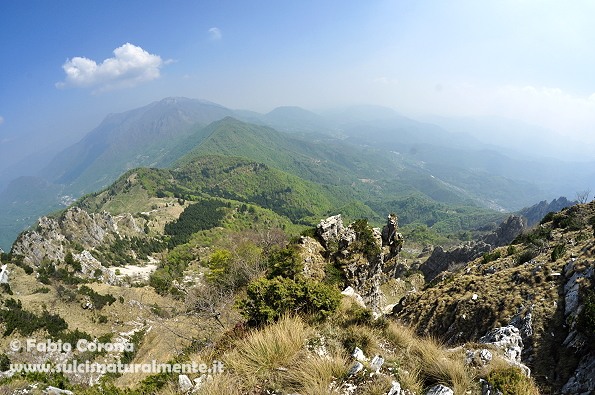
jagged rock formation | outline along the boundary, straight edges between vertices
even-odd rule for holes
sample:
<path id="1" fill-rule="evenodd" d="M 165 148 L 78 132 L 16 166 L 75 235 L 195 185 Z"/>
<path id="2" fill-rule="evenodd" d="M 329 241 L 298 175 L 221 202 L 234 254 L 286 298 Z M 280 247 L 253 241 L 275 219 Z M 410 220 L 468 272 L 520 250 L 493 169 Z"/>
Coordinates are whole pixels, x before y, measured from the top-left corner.
<path id="1" fill-rule="evenodd" d="M 59 263 L 64 261 L 66 256 L 69 252 L 73 253 L 73 258 L 81 264 L 80 274 L 85 277 L 98 279 L 109 284 L 116 284 L 118 281 L 115 275 L 99 261 L 94 253 L 97 248 L 105 248 L 116 241 L 129 236 L 146 237 L 142 227 L 136 222 L 143 219 L 136 219 L 130 214 L 123 214 L 115 217 L 106 212 L 98 213 L 89 213 L 77 207 L 72 207 L 64 212 L 59 218 L 41 217 L 36 228 L 22 233 L 13 245 L 11 252 L 14 256 L 20 256 L 24 264 L 29 266 L 38 267 L 44 262 L 50 262 Z"/>
<path id="2" fill-rule="evenodd" d="M 553 212 L 557 212 L 567 207 L 569 207 L 578 203 L 575 201 L 570 201 L 566 197 L 562 197 L 553 200 L 549 203 L 545 200 L 540 202 L 537 204 L 527 208 L 523 209 L 518 213 L 527 219 L 527 224 L 530 228 L 535 225 L 541 221 L 548 213 Z"/>
<path id="3" fill-rule="evenodd" d="M 402 233 L 397 232 L 398 228 L 398 218 L 396 214 L 392 213 L 387 217 L 387 224 L 383 227 L 381 235 L 382 239 L 382 247 L 388 247 L 388 252 L 385 252 L 385 261 L 387 261 L 398 255 L 402 248 L 404 240 Z"/>
<path id="4" fill-rule="evenodd" d="M 14 244 L 11 251 L 13 255 L 22 256 L 25 264 L 39 266 L 43 260 L 62 261 L 67 253 L 66 247 L 70 243 L 76 243 L 79 249 L 91 250 L 126 235 L 144 236 L 143 231 L 131 214 L 125 214 L 118 216 L 113 216 L 106 212 L 90 214 L 77 207 L 72 207 L 64 212 L 59 218 L 44 217 L 40 218 L 36 229 L 22 233 Z"/>
<path id="5" fill-rule="evenodd" d="M 309 237 L 302 237 L 300 241 L 301 249 L 300 254 L 304 264 L 304 275 L 310 278 L 319 279 L 324 275 L 324 267 L 328 259 L 341 269 L 346 279 L 346 286 L 351 288 L 350 292 L 357 295 L 364 302 L 366 306 L 377 312 L 381 312 L 384 296 L 379 288 L 385 278 L 384 270 L 386 261 L 397 256 L 403 244 L 403 237 L 398 231 L 398 220 L 395 214 L 389 215 L 383 230 L 369 227 L 366 221 L 356 221 L 348 226 L 344 225 L 340 214 L 323 219 L 318 225 L 315 233 L 316 239 Z"/>
<path id="6" fill-rule="evenodd" d="M 441 273 L 453 267 L 469 262 L 498 247 L 506 245 L 513 241 L 526 227 L 526 222 L 522 217 L 516 216 L 510 216 L 507 220 L 500 224 L 495 231 L 483 237 L 479 240 L 466 242 L 450 250 L 445 250 L 442 246 L 437 246 L 425 262 L 419 267 L 427 282 L 431 281 Z"/>

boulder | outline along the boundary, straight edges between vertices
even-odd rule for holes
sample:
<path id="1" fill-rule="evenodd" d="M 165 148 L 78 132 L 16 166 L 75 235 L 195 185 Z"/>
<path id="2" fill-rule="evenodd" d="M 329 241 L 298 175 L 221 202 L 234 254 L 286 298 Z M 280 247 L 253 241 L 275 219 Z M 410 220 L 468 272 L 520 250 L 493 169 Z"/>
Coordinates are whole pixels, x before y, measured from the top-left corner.
<path id="1" fill-rule="evenodd" d="M 181 392 L 187 392 L 191 390 L 194 386 L 192 382 L 187 375 L 182 374 L 178 376 L 178 386 Z"/>
<path id="2" fill-rule="evenodd" d="M 426 395 L 454 395 L 454 391 L 452 389 L 441 384 L 439 384 L 430 388 L 426 393 Z"/>
<path id="3" fill-rule="evenodd" d="M 8 284 L 9 280 L 9 272 L 5 263 L 1 268 L 0 271 L 0 284 Z"/>

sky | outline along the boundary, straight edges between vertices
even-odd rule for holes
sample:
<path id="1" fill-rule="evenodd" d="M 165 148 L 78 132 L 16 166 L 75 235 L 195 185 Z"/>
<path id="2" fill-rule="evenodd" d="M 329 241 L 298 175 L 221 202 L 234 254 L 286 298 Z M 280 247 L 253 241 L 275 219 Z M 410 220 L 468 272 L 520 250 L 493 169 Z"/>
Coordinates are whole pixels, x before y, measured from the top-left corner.
<path id="1" fill-rule="evenodd" d="M 230 108 L 267 112 L 281 105 L 297 105 L 314 111 L 355 104 L 383 105 L 413 117 L 431 114 L 452 117 L 496 116 L 516 119 L 553 130 L 555 134 L 593 148 L 595 137 L 595 2 L 588 0 L 558 1 L 545 0 L 359 1 L 353 0 L 301 1 L 103 0 L 0 0 L 0 169 L 26 155 L 74 143 L 93 128 L 109 113 L 126 111 L 169 96 L 182 96 L 213 101 Z"/>

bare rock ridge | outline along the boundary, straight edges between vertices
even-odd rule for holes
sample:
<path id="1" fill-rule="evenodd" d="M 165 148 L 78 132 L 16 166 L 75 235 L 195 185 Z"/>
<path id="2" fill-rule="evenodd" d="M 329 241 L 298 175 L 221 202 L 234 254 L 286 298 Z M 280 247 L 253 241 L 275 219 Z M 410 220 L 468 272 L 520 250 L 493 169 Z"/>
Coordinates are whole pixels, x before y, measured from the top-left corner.
<path id="1" fill-rule="evenodd" d="M 450 250 L 445 250 L 442 246 L 437 246 L 433 251 L 429 258 L 420 266 L 420 268 L 427 282 L 431 281 L 441 273 L 455 266 L 469 262 L 498 247 L 506 245 L 513 241 L 523 230 L 527 228 L 526 221 L 523 217 L 513 215 L 499 225 L 495 231 L 485 236 L 479 240 L 466 242 Z"/>
<path id="2" fill-rule="evenodd" d="M 94 254 L 95 249 L 99 248 L 122 238 L 131 236 L 146 237 L 141 224 L 137 223 L 143 219 L 134 218 L 130 213 L 114 216 L 106 212 L 98 213 L 89 213 L 77 207 L 72 207 L 64 212 L 59 218 L 41 217 L 36 228 L 22 233 L 13 245 L 11 252 L 14 256 L 20 256 L 24 264 L 29 266 L 38 267 L 45 262 L 63 262 L 69 250 L 79 251 L 73 257 L 82 264 L 82 275 L 93 276 L 99 270 L 102 274 L 102 280 L 108 283 L 114 283 L 115 279 L 112 273 L 105 267 L 101 263 Z"/>

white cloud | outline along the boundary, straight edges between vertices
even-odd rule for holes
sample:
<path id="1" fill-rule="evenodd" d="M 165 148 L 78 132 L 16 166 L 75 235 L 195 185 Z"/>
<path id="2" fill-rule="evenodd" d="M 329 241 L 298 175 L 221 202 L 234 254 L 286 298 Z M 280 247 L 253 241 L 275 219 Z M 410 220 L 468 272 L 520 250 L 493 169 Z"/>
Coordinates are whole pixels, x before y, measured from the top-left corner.
<path id="1" fill-rule="evenodd" d="M 216 27 L 213 27 L 208 30 L 208 32 L 211 39 L 212 40 L 218 40 L 222 39 L 222 30 Z"/>
<path id="2" fill-rule="evenodd" d="M 1 126 L 4 122 L 4 119 L 1 115 L 0 117 L 0 124 Z"/>
<path id="3" fill-rule="evenodd" d="M 90 87 L 96 88 L 94 92 L 128 87 L 132 87 L 144 82 L 160 78 L 160 68 L 166 63 L 157 55 L 151 54 L 140 47 L 127 43 L 113 51 L 114 57 L 106 59 L 99 64 L 93 60 L 83 57 L 75 57 L 66 61 L 62 67 L 66 74 L 65 80 L 56 84 L 57 88 L 72 87 L 79 87 L 83 88 Z"/>

